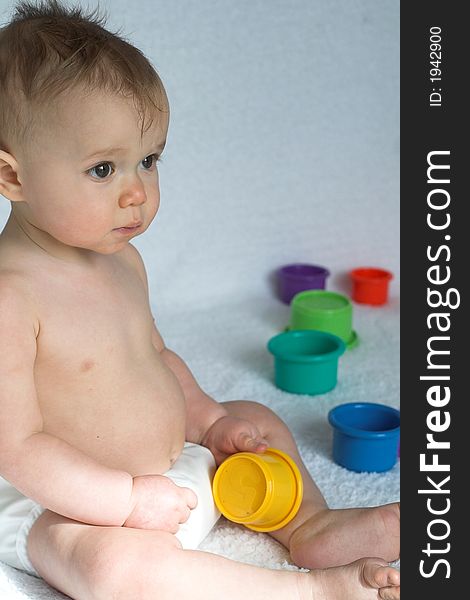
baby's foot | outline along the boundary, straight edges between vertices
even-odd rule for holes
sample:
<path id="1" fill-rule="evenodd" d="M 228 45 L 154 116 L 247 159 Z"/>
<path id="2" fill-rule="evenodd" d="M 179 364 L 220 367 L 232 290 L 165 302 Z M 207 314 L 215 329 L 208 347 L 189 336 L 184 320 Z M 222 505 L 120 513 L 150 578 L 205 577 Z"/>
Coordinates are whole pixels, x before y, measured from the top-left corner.
<path id="1" fill-rule="evenodd" d="M 326 569 L 314 570 L 309 573 L 313 600 L 319 600 L 364 600 L 400 600 L 400 573 L 380 559 L 376 558 L 365 558 L 344 566 L 330 568 Z"/>
<path id="2" fill-rule="evenodd" d="M 338 509 L 334 510 L 327 509 L 316 513 L 295 530 L 289 541 L 289 548 L 292 559 L 297 565 L 311 569 L 316 568 L 322 568 L 347 564 L 365 556 L 378 556 L 387 562 L 391 562 L 399 558 L 400 548 L 399 536 L 400 518 L 400 511 L 398 502 L 371 508 Z"/>

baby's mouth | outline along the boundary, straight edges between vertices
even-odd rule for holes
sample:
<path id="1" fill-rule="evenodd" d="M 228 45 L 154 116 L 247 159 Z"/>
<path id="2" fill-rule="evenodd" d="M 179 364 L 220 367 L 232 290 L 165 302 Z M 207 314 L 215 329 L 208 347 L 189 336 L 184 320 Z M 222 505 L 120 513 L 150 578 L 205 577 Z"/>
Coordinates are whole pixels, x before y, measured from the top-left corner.
<path id="1" fill-rule="evenodd" d="M 140 220 L 140 222 L 121 227 L 115 228 L 114 231 L 117 231 L 121 233 L 133 233 L 140 229 L 143 223 Z"/>

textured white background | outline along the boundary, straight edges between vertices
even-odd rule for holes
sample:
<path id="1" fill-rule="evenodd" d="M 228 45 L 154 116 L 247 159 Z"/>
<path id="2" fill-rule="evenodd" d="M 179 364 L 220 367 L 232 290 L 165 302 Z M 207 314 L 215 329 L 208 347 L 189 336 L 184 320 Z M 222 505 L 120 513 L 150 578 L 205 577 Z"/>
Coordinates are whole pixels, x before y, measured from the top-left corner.
<path id="1" fill-rule="evenodd" d="M 154 311 L 167 343 L 185 357 L 203 386 L 219 399 L 252 398 L 271 406 L 288 422 L 298 440 L 302 454 L 332 506 L 372 505 L 399 499 L 399 464 L 387 474 L 354 474 L 334 465 L 331 458 L 331 433 L 325 417 L 331 406 L 356 399 L 399 405 L 399 0 L 157 0 L 132 4 L 124 0 L 104 0 L 99 4 L 109 12 L 108 28 L 119 29 L 151 59 L 167 87 L 172 113 L 168 143 L 160 169 L 162 196 L 161 212 L 147 233 L 136 241 L 147 265 Z M 354 325 L 361 339 L 360 347 L 341 358 L 338 387 L 329 394 L 313 398 L 284 394 L 272 384 L 272 362 L 264 344 L 288 322 L 288 309 L 274 298 L 272 272 L 281 264 L 302 260 L 326 266 L 332 271 L 327 287 L 348 293 L 347 271 L 358 265 L 378 265 L 394 271 L 388 307 L 376 309 L 355 305 Z M 285 552 L 268 538 L 223 522 L 206 541 L 204 548 L 258 564 L 287 567 Z M 0 566 L 0 598 L 59 598 L 43 583 Z M 0 0 L 0 21 L 6 21 L 12 2 Z M 8 203 L 0 197 L 0 227 L 8 215 Z"/>

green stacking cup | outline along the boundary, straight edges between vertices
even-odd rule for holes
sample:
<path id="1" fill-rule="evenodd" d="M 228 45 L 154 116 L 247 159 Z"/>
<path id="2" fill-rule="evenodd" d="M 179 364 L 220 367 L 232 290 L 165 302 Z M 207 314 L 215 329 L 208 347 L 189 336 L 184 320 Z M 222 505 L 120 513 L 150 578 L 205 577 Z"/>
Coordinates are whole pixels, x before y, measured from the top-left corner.
<path id="1" fill-rule="evenodd" d="M 291 302 L 290 330 L 304 330 L 308 329 L 327 332 L 340 337 L 349 349 L 358 344 L 357 334 L 352 329 L 353 306 L 349 298 L 336 292 L 323 290 L 308 290 L 296 294 Z"/>
<path id="2" fill-rule="evenodd" d="M 290 331 L 279 334 L 270 339 L 268 343 L 268 349 L 274 356 L 275 380 L 276 386 L 285 391 L 293 393 L 313 395 L 326 393 L 334 388 L 337 383 L 338 358 L 345 352 L 345 344 L 339 337 L 326 332 L 311 330 L 303 330 L 301 331 Z"/>

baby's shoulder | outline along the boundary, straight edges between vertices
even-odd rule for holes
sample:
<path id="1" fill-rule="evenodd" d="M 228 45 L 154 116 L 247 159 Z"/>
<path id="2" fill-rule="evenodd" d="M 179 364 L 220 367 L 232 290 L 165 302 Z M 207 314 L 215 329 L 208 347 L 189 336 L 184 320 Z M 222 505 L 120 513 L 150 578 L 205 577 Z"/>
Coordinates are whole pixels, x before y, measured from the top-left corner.
<path id="1" fill-rule="evenodd" d="M 18 328 L 22 323 L 27 327 L 33 326 L 35 333 L 38 329 L 38 320 L 33 297 L 33 292 L 29 280 L 21 270 L 9 268 L 3 264 L 0 268 L 0 330 L 3 330 L 6 325 L 8 329 L 14 325 Z"/>
<path id="2" fill-rule="evenodd" d="M 4 282 L 17 283 L 28 278 L 28 273 L 33 274 L 36 268 L 35 261 L 28 250 L 23 248 L 20 244 L 13 242 L 6 236 L 0 234 L 0 276 Z"/>
<path id="3" fill-rule="evenodd" d="M 7 320 L 13 321 L 13 317 L 19 321 L 30 322 L 32 318 L 36 324 L 37 321 L 36 299 L 37 295 L 38 265 L 28 253 L 20 249 L 14 244 L 9 244 L 7 240 L 0 238 L 0 313 L 3 322 Z"/>
<path id="4" fill-rule="evenodd" d="M 7 295 L 19 295 L 24 296 L 30 286 L 28 274 L 28 268 L 24 266 L 21 261 L 16 261 L 7 253 L 2 253 L 0 250 L 0 297 Z"/>
<path id="5" fill-rule="evenodd" d="M 128 267 L 136 271 L 139 275 L 146 287 L 148 286 L 146 271 L 144 262 L 138 250 L 132 244 L 128 243 L 123 250 L 120 251 L 119 254 L 120 259 L 128 265 Z"/>
<path id="6" fill-rule="evenodd" d="M 12 294 L 24 297 L 29 296 L 34 285 L 33 283 L 37 269 L 35 263 L 27 254 L 16 251 L 15 247 L 9 247 L 4 244 L 0 244 L 0 295 L 5 294 Z"/>
<path id="7" fill-rule="evenodd" d="M 136 267 L 143 267 L 144 265 L 143 260 L 140 253 L 135 246 L 129 243 L 119 252 L 120 259 L 127 261 Z"/>

